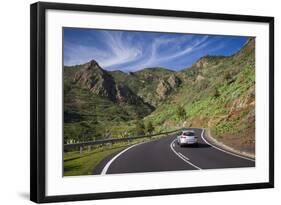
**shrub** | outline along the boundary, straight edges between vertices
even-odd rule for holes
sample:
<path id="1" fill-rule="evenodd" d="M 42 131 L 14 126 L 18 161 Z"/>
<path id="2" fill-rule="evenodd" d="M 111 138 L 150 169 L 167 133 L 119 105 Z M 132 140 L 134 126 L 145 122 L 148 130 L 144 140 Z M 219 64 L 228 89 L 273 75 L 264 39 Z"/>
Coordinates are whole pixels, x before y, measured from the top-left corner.
<path id="1" fill-rule="evenodd" d="M 142 120 L 137 120 L 136 123 L 135 128 L 136 126 L 135 131 L 137 136 L 140 136 L 145 134 L 145 126 Z"/>
<path id="2" fill-rule="evenodd" d="M 183 106 L 178 106 L 176 112 L 177 116 L 179 120 L 185 120 L 186 118 L 186 112 Z"/>
<path id="3" fill-rule="evenodd" d="M 150 122 L 152 121 L 149 121 L 146 127 L 146 132 L 150 134 L 153 133 L 154 129 L 155 129 L 152 123 Z"/>

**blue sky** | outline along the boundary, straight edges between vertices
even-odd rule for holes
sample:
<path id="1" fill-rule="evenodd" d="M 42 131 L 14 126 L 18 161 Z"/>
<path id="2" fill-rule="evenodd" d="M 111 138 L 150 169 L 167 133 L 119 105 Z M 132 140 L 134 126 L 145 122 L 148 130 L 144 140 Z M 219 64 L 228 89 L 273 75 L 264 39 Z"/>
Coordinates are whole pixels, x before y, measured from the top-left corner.
<path id="1" fill-rule="evenodd" d="M 76 28 L 64 28 L 64 65 L 73 65 L 82 64 L 94 59 L 98 62 L 101 67 L 107 70 L 121 70 L 125 72 L 134 71 L 149 67 L 163 67 L 175 70 L 180 70 L 189 67 L 201 57 L 207 55 L 219 55 L 228 56 L 237 52 L 246 42 L 249 37 L 233 36 L 205 35 L 191 34 L 184 34 L 149 32 L 116 31 L 110 30 L 84 29 Z"/>

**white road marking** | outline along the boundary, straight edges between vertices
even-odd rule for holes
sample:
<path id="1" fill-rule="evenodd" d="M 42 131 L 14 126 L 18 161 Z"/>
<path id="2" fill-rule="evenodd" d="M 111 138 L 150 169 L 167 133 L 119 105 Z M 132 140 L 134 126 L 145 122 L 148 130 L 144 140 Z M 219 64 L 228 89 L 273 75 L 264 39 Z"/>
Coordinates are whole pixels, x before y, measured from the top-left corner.
<path id="1" fill-rule="evenodd" d="M 173 147 L 175 147 L 175 143 L 173 143 Z"/>
<path id="2" fill-rule="evenodd" d="M 170 145 L 171 150 L 181 159 L 185 162 L 197 169 L 200 170 L 201 170 L 201 168 L 195 165 L 188 160 L 183 157 L 177 152 L 175 151 L 172 145 L 175 141 L 177 139 L 173 140 L 171 144 Z"/>
<path id="3" fill-rule="evenodd" d="M 242 156 L 229 152 L 218 147 L 217 147 L 214 145 L 210 143 L 205 139 L 203 135 L 204 135 L 204 133 L 205 129 L 199 128 L 202 129 L 201 136 L 201 137 L 205 142 L 206 143 L 214 148 L 218 150 L 234 156 L 244 159 L 255 162 L 255 160 Z"/>
<path id="4" fill-rule="evenodd" d="M 182 153 L 178 152 L 179 156 L 180 155 L 187 160 L 189 160 L 189 158 L 188 158 L 184 155 Z"/>
<path id="5" fill-rule="evenodd" d="M 145 143 L 146 142 L 142 142 L 142 143 L 135 144 L 127 148 L 116 155 L 105 165 L 101 173 L 101 175 L 105 175 L 107 172 L 110 166 L 114 161 L 115 160 L 121 155 L 130 149 L 138 145 Z"/>

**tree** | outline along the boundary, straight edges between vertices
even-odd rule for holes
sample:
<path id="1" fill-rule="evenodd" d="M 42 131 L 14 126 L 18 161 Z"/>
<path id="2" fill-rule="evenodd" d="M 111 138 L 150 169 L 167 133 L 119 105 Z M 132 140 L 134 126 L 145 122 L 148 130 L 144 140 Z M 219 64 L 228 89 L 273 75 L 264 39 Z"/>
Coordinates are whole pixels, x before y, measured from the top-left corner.
<path id="1" fill-rule="evenodd" d="M 138 120 L 136 123 L 136 129 L 135 127 L 136 135 L 140 136 L 145 134 L 145 126 L 142 120 Z"/>
<path id="2" fill-rule="evenodd" d="M 152 121 L 149 121 L 146 127 L 146 132 L 150 134 L 152 134 L 155 128 L 154 127 L 152 123 L 150 122 Z"/>
<path id="3" fill-rule="evenodd" d="M 177 109 L 176 113 L 179 120 L 185 120 L 186 118 L 186 112 L 183 106 L 178 106 Z"/>

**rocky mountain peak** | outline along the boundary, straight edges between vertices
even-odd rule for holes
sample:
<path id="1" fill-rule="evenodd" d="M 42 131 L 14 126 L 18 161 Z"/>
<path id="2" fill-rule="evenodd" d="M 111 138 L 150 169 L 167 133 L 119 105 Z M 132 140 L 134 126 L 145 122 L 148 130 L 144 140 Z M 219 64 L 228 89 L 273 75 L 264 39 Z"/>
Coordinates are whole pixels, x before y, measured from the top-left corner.
<path id="1" fill-rule="evenodd" d="M 82 65 L 81 69 L 76 72 L 74 79 L 74 83 L 76 83 L 82 87 L 89 89 L 92 92 L 99 96 L 105 97 L 109 99 L 114 102 L 123 103 L 133 104 L 138 105 L 145 105 L 144 101 L 137 95 L 127 86 L 121 83 L 117 83 L 114 79 L 109 72 L 101 68 L 98 63 L 94 60 Z"/>
<path id="2" fill-rule="evenodd" d="M 206 68 L 208 65 L 208 61 L 206 59 L 203 58 L 199 59 L 196 63 L 196 67 L 199 68 Z"/>
<path id="3" fill-rule="evenodd" d="M 83 67 L 85 70 L 89 70 L 93 72 L 98 72 L 102 74 L 107 74 L 105 70 L 103 70 L 100 66 L 95 60 L 93 60 L 89 61 L 90 62 L 84 64 Z"/>
<path id="4" fill-rule="evenodd" d="M 83 87 L 87 88 L 98 95 L 105 97 L 107 97 L 112 100 L 115 100 L 116 93 L 115 86 L 115 82 L 113 78 L 104 70 L 100 67 L 96 61 L 93 60 L 83 65 L 81 69 L 76 73 L 74 78 L 74 82 L 77 83 Z"/>
<path id="5" fill-rule="evenodd" d="M 94 66 L 99 66 L 97 62 L 97 60 L 96 62 L 93 58 L 90 62 L 91 65 Z"/>
<path id="6" fill-rule="evenodd" d="M 98 61 L 96 61 L 92 59 L 93 60 L 91 60 L 83 65 L 87 66 L 88 68 L 93 67 L 100 68 L 99 64 L 96 62 Z"/>

